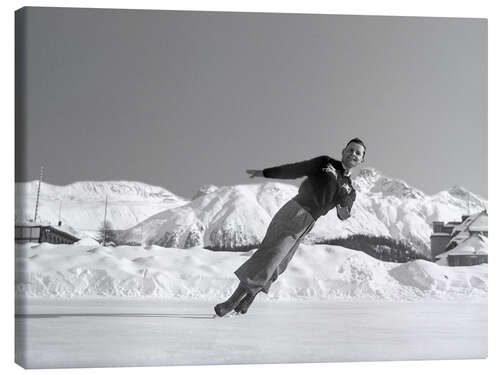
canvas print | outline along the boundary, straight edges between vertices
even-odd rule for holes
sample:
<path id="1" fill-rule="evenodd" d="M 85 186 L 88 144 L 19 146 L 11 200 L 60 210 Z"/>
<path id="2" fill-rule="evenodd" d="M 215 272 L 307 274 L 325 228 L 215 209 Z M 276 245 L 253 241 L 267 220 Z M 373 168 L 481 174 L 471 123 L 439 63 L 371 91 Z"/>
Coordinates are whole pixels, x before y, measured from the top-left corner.
<path id="1" fill-rule="evenodd" d="M 15 229 L 16 363 L 25 368 L 52 368 L 371 361 L 487 358 L 488 352 L 487 19 L 247 13 L 28 7 L 16 11 L 16 194 Z"/>

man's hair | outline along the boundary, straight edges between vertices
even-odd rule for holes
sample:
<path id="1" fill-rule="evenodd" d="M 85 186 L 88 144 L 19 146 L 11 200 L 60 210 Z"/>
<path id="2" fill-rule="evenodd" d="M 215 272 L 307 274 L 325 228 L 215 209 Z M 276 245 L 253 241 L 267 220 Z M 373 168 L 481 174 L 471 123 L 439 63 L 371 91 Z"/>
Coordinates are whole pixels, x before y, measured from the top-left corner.
<path id="1" fill-rule="evenodd" d="M 356 143 L 364 147 L 364 155 L 366 155 L 366 146 L 364 142 L 359 138 L 356 137 L 356 138 L 351 139 L 348 143 L 347 141 L 346 148 L 351 143 Z"/>

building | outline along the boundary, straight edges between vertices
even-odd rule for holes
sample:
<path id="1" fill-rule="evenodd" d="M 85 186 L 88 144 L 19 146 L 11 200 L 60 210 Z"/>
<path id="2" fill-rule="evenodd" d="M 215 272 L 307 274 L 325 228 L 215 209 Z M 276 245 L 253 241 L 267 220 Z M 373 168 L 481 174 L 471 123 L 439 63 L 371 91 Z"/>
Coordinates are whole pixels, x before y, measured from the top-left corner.
<path id="1" fill-rule="evenodd" d="M 431 236 L 431 254 L 434 261 L 441 259 L 440 263 L 452 266 L 471 265 L 484 263 L 488 263 L 487 250 L 488 224 L 488 212 L 485 210 L 472 215 L 464 215 L 461 222 L 433 222 L 433 232 Z"/>
<path id="2" fill-rule="evenodd" d="M 433 260 L 435 260 L 436 256 L 446 251 L 447 246 L 450 241 L 453 232 L 456 226 L 462 223 L 460 222 L 453 222 L 445 223 L 441 221 L 434 221 L 433 224 L 433 232 L 430 237 L 431 241 L 431 255 Z"/>
<path id="3" fill-rule="evenodd" d="M 437 256 L 437 263 L 442 265 L 455 266 L 470 266 L 484 263 L 488 263 L 488 238 L 480 234 L 474 234 L 453 248 Z"/>
<path id="4" fill-rule="evenodd" d="M 51 225 L 33 224 L 20 224 L 15 226 L 15 242 L 19 243 L 34 242 L 42 243 L 43 242 L 47 242 L 55 244 L 71 244 L 80 240 L 76 237 L 60 229 L 55 228 Z"/>

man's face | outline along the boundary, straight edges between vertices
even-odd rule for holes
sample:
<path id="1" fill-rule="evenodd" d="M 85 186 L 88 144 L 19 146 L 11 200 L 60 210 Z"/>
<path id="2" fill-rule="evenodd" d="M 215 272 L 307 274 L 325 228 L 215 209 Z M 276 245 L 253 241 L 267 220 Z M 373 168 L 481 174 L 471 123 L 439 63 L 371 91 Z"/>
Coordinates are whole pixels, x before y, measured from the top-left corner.
<path id="1" fill-rule="evenodd" d="M 342 154 L 342 161 L 344 165 L 348 168 L 353 168 L 357 166 L 361 163 L 364 162 L 364 158 L 365 150 L 363 146 L 357 143 L 351 142 L 343 149 Z"/>

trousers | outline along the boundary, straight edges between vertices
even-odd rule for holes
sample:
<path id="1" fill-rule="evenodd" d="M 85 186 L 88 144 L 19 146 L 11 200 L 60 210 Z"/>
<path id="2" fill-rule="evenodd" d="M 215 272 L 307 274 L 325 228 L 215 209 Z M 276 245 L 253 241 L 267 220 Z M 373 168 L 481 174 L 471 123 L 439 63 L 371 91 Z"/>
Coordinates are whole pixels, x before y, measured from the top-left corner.
<path id="1" fill-rule="evenodd" d="M 256 252 L 234 272 L 243 285 L 251 292 L 255 294 L 261 291 L 268 293 L 270 286 L 286 269 L 295 252 L 304 236 L 311 231 L 315 223 L 314 219 L 309 212 L 304 209 L 295 199 L 291 199 L 278 211 L 272 219 L 266 232 L 265 236 Z"/>

